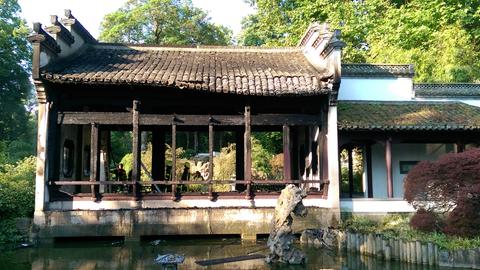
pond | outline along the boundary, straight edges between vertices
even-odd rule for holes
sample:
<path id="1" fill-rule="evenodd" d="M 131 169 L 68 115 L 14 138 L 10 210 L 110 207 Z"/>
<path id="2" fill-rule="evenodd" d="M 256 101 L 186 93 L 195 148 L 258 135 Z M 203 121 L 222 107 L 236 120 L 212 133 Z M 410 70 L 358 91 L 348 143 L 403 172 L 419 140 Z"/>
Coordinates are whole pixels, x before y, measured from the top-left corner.
<path id="1" fill-rule="evenodd" d="M 337 256 L 334 252 L 317 249 L 312 247 L 298 246 L 306 253 L 308 260 L 306 266 L 268 265 L 261 259 L 243 261 L 204 267 L 197 265 L 195 261 L 245 255 L 254 253 L 266 254 L 266 239 L 262 239 L 255 242 L 243 242 L 236 238 L 218 238 L 216 239 L 151 239 L 135 243 L 125 243 L 113 240 L 89 241 L 82 239 L 72 239 L 38 247 L 4 251 L 0 253 L 0 269 L 9 269 L 13 270 L 26 269 L 42 270 L 47 269 L 79 269 L 83 270 L 96 269 L 161 269 L 161 265 L 155 264 L 154 259 L 160 254 L 174 253 L 184 255 L 185 259 L 184 263 L 179 265 L 178 269 L 273 269 L 277 270 L 286 269 L 340 269 L 344 270 L 357 269 L 374 270 L 378 269 L 393 270 L 419 270 L 436 269 L 423 266 L 408 265 L 397 262 L 388 263 L 368 257 L 363 257 L 352 254 Z"/>

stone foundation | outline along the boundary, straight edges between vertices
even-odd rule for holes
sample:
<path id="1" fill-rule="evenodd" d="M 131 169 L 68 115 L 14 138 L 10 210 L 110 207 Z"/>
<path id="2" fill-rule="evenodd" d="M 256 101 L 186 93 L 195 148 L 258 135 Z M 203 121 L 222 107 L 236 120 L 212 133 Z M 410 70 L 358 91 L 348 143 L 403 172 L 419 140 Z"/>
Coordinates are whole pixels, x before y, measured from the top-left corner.
<path id="1" fill-rule="evenodd" d="M 53 210 L 35 213 L 35 223 L 33 231 L 33 238 L 38 240 L 47 242 L 58 237 L 88 237 L 121 236 L 127 240 L 138 239 L 143 236 L 182 235 L 249 235 L 268 234 L 271 228 L 271 224 L 274 211 L 274 207 L 250 208 L 238 207 L 234 208 L 202 208 L 170 209 L 134 209 L 112 210 L 71 210 L 67 211 Z M 308 207 L 309 214 L 303 218 L 296 218 L 294 222 L 294 233 L 300 233 L 303 229 L 338 225 L 339 209 Z"/>

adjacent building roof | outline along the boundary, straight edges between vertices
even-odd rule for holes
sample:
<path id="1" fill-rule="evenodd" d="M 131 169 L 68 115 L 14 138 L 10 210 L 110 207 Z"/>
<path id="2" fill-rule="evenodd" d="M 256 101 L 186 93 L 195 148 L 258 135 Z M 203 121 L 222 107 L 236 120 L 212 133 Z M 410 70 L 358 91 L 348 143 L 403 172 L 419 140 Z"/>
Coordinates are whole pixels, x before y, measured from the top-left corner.
<path id="1" fill-rule="evenodd" d="M 410 101 L 393 102 L 379 101 L 368 101 L 364 102 L 352 101 L 339 101 L 338 106 L 338 124 L 339 130 L 348 131 L 391 131 L 414 130 L 480 130 L 480 108 L 459 102 L 432 102 Z"/>
<path id="2" fill-rule="evenodd" d="M 419 84 L 414 84 L 415 97 L 420 97 L 431 98 L 456 97 L 480 98 L 480 84 L 470 83 L 447 83 L 449 84 L 441 83 L 423 83 Z"/>
<path id="3" fill-rule="evenodd" d="M 342 76 L 345 77 L 414 77 L 414 70 L 413 65 L 401 64 L 342 64 Z"/>
<path id="4" fill-rule="evenodd" d="M 138 84 L 156 86 L 169 86 L 179 88 L 217 92 L 254 95 L 313 95 L 327 93 L 332 90 L 329 80 L 334 76 L 325 70 L 313 66 L 305 57 L 300 48 L 265 48 L 229 47 L 202 47 L 188 48 L 184 47 L 132 46 L 100 43 L 91 45 L 84 51 L 67 61 L 63 60 L 61 66 L 53 63 L 42 70 L 41 75 L 42 79 L 53 82 L 72 83 L 119 84 Z"/>

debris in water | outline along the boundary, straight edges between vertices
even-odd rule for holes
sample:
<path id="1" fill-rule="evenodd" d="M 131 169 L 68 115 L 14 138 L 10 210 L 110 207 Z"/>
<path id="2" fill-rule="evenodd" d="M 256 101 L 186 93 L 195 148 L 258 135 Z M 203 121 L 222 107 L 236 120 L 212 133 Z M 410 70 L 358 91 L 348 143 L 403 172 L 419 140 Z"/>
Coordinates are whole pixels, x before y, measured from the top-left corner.
<path id="1" fill-rule="evenodd" d="M 112 246 L 120 246 L 124 244 L 124 241 L 123 240 L 119 240 L 119 241 L 112 242 L 111 245 Z"/>
<path id="2" fill-rule="evenodd" d="M 165 242 L 165 240 L 153 240 L 155 241 L 151 241 L 150 244 L 151 245 L 156 246 L 163 242 Z"/>
<path id="3" fill-rule="evenodd" d="M 248 260 L 261 259 L 265 258 L 265 256 L 261 254 L 253 254 L 249 255 L 239 256 L 225 258 L 211 259 L 210 260 L 196 261 L 195 263 L 201 266 L 208 266 L 220 264 L 242 261 Z"/>
<path id="4" fill-rule="evenodd" d="M 180 264 L 184 262 L 185 258 L 183 255 L 171 254 L 167 254 L 161 255 L 159 254 L 154 260 L 155 264 L 160 264 L 164 265 L 173 264 Z"/>
<path id="5" fill-rule="evenodd" d="M 23 243 L 19 244 L 16 248 L 18 249 L 23 248 L 33 247 L 34 246 L 33 243 Z"/>

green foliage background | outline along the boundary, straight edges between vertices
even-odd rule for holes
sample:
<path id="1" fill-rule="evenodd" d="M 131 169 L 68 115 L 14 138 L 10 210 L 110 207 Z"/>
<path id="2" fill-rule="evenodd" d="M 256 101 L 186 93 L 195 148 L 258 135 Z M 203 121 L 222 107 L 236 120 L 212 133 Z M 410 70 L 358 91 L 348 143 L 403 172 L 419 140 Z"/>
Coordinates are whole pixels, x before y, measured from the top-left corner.
<path id="1" fill-rule="evenodd" d="M 245 18 L 242 23 L 243 31 L 239 39 L 242 45 L 295 46 L 311 22 L 329 22 L 332 28 L 341 30 L 346 44 L 342 61 L 346 63 L 414 63 L 416 70 L 415 80 L 422 82 L 479 82 L 480 75 L 480 2 L 471 0 L 413 0 L 409 1 L 397 0 L 365 0 L 361 1 L 345 0 L 340 1 L 320 0 L 250 0 L 249 2 L 257 7 L 257 12 Z"/>
<path id="2" fill-rule="evenodd" d="M 108 42 L 134 43 L 155 44 L 180 45 L 194 45 L 198 44 L 219 45 L 225 45 L 231 42 L 231 31 L 227 28 L 223 26 L 213 24 L 210 20 L 207 13 L 201 9 L 194 7 L 190 0 L 129 0 L 123 7 L 116 11 L 106 15 L 102 23 L 101 28 L 100 40 Z"/>

